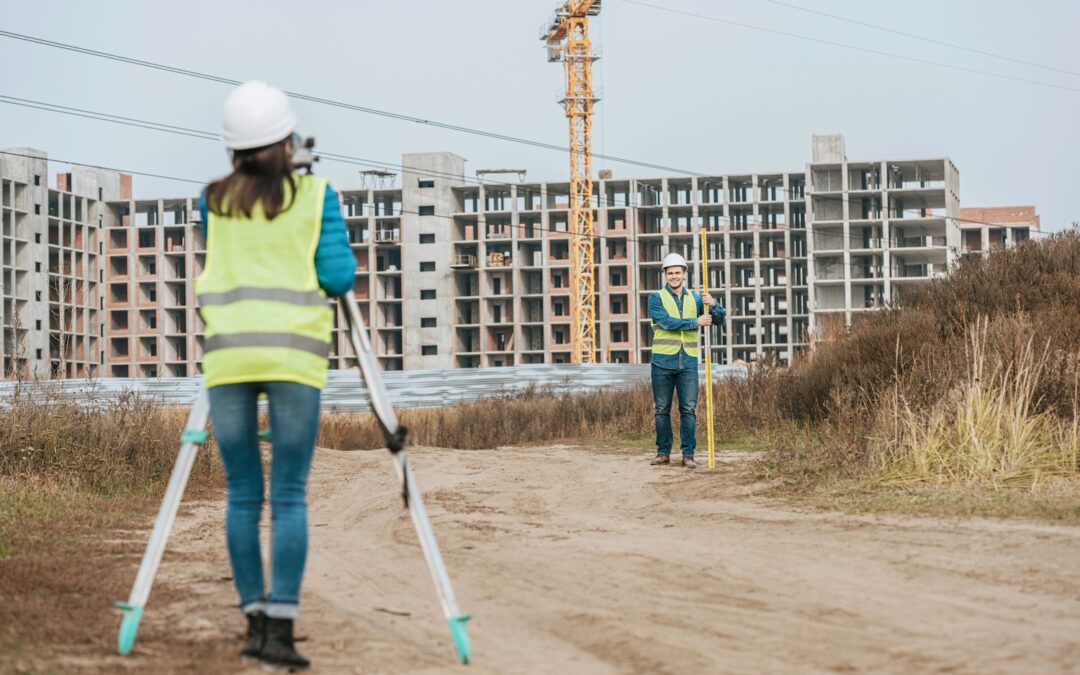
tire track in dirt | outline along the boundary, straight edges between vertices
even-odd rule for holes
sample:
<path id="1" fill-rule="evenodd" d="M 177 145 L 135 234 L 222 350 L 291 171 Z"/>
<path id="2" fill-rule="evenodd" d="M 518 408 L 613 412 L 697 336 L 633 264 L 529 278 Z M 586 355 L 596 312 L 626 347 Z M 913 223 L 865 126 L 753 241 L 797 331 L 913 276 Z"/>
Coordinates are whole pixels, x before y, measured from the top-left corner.
<path id="1" fill-rule="evenodd" d="M 410 453 L 461 607 L 476 617 L 470 627 L 476 655 L 470 673 L 933 672 L 1078 672 L 1080 662 L 1080 578 L 1073 572 L 1080 549 L 1080 528 L 1009 522 L 866 516 L 791 510 L 760 498 L 735 470 L 689 472 L 676 467 L 648 467 L 646 457 L 559 446 L 472 451 L 417 448 Z M 386 453 L 319 450 L 310 480 L 311 542 L 300 620 L 301 648 L 325 673 L 443 673 L 456 668 L 448 631 Z M 130 659 L 102 661 L 103 669 L 152 667 L 155 655 L 168 654 L 177 664 L 177 630 L 189 649 L 206 639 L 220 656 L 222 635 L 235 635 L 240 627 L 225 555 L 221 503 L 201 502 L 185 506 L 171 545 L 158 580 L 166 589 L 190 588 L 191 597 L 172 593 L 146 610 L 153 629 Z M 219 672 L 243 670 L 230 661 Z"/>

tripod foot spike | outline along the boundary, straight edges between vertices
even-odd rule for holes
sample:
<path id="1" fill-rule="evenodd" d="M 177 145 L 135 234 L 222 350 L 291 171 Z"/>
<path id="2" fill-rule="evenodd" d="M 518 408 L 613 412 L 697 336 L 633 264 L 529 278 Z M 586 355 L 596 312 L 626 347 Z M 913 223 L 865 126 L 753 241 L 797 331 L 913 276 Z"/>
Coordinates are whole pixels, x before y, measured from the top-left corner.
<path id="1" fill-rule="evenodd" d="M 467 631 L 466 623 L 471 619 L 471 615 L 458 615 L 448 619 L 448 621 L 457 653 L 462 664 L 468 664 L 471 659 L 471 645 Z"/>
<path id="2" fill-rule="evenodd" d="M 143 612 L 143 607 L 139 606 L 135 606 L 125 602 L 115 602 L 114 605 L 120 608 L 123 612 L 123 616 L 118 634 L 118 650 L 121 655 L 128 655 L 133 648 L 136 637 Z"/>

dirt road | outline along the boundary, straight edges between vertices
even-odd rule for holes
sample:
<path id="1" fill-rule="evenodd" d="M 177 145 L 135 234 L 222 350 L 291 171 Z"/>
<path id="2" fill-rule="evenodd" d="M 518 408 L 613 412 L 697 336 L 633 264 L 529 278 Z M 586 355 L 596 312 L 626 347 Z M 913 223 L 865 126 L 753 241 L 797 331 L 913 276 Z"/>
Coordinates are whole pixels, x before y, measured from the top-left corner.
<path id="1" fill-rule="evenodd" d="M 645 456 L 561 446 L 480 451 L 417 449 L 411 453 L 462 609 L 471 613 L 475 660 L 466 670 L 456 666 L 448 634 L 410 522 L 397 499 L 397 482 L 386 453 L 319 451 L 311 480 L 311 541 L 299 632 L 308 637 L 300 646 L 324 673 L 471 673 L 1080 672 L 1080 528 L 1017 523 L 870 517 L 791 511 L 761 498 L 731 469 L 715 472 L 649 467 Z M 66 662 L 69 667 L 146 670 L 166 662 L 177 670 L 200 670 L 220 658 L 222 672 L 243 672 L 231 657 L 238 622 L 224 549 L 221 503 L 186 505 L 167 553 L 134 656 Z"/>

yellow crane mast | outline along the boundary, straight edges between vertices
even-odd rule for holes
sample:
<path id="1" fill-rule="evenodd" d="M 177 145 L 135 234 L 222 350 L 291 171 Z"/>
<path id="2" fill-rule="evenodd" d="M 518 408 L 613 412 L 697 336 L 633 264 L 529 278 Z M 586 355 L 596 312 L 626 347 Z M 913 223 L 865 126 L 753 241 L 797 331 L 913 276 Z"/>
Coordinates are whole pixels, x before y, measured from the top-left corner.
<path id="1" fill-rule="evenodd" d="M 599 57 L 593 53 L 588 32 L 588 17 L 599 15 L 601 0 L 565 0 L 541 31 L 541 39 L 547 43 L 549 62 L 563 61 L 565 65 L 565 95 L 562 101 L 569 126 L 570 188 L 569 193 L 569 230 L 571 234 L 571 338 L 573 363 L 595 363 L 597 354 L 595 300 L 594 223 L 592 203 L 591 150 L 591 121 L 594 105 L 599 99 L 595 96 L 592 84 L 592 64 Z"/>

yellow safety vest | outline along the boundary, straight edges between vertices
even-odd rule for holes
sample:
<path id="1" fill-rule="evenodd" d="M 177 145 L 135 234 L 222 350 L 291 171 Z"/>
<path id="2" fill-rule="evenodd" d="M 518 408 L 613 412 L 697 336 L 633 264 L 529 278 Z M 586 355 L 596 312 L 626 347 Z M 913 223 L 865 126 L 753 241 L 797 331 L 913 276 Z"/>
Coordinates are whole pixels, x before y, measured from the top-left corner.
<path id="1" fill-rule="evenodd" d="M 663 329 L 654 322 L 652 324 L 653 331 L 652 350 L 654 354 L 675 355 L 682 349 L 689 357 L 698 358 L 698 329 L 680 331 Z M 682 298 L 682 309 L 681 314 L 674 295 L 665 288 L 660 290 L 659 294 L 665 309 L 671 318 L 696 320 L 698 316 L 696 300 L 690 290 L 684 290 Z"/>
<path id="2" fill-rule="evenodd" d="M 257 203 L 250 218 L 208 214 L 206 266 L 194 284 L 205 327 L 203 370 L 207 387 L 242 382 L 291 381 L 322 389 L 325 385 L 334 315 L 318 282 L 314 259 L 320 232 L 327 179 L 296 175 L 296 194 L 291 206 L 271 221 Z M 286 205 L 290 198 L 286 187 Z"/>

